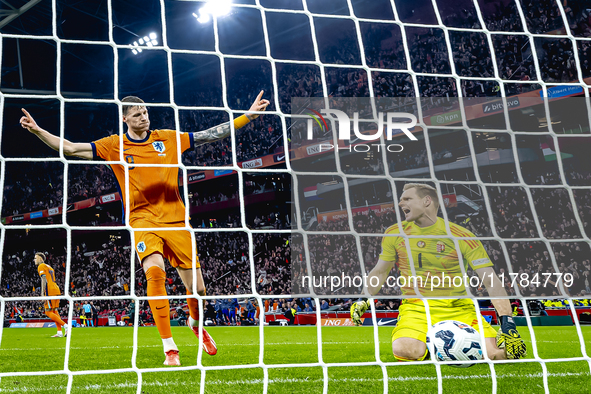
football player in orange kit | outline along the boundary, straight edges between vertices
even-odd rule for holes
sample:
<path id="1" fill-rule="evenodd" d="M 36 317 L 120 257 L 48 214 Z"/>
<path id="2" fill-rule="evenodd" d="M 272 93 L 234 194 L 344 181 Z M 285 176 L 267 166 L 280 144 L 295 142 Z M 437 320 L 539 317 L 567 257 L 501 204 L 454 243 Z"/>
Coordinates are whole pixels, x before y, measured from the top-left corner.
<path id="1" fill-rule="evenodd" d="M 53 269 L 45 263 L 46 259 L 45 254 L 39 252 L 35 254 L 34 261 L 37 267 L 38 273 L 41 278 L 41 292 L 43 296 L 57 296 L 61 295 L 60 289 L 55 281 L 55 274 Z M 57 310 L 59 306 L 60 300 L 58 299 L 53 299 L 44 301 L 45 313 L 50 319 L 56 323 L 57 333 L 51 337 L 65 337 L 68 333 L 68 325 L 61 319 Z M 64 333 L 62 333 L 62 326 L 64 329 Z"/>
<path id="2" fill-rule="evenodd" d="M 196 133 L 182 133 L 172 130 L 150 130 L 148 111 L 142 100 L 132 95 L 121 100 L 123 104 L 123 121 L 129 128 L 123 138 L 123 158 L 129 165 L 129 179 L 130 225 L 134 228 L 164 228 L 185 227 L 185 206 L 179 193 L 178 178 L 178 167 L 141 167 L 133 164 L 154 164 L 173 165 L 178 164 L 178 148 L 182 152 L 193 147 L 228 137 L 231 131 L 229 122 Z M 166 296 L 164 258 L 168 259 L 177 270 L 187 290 L 187 295 L 192 295 L 193 283 L 192 264 L 193 250 L 190 232 L 186 230 L 138 231 L 134 232 L 136 251 L 146 275 L 148 296 Z M 120 161 L 120 135 L 113 135 L 90 143 L 74 143 L 63 139 L 63 150 L 65 155 L 91 159 L 103 159 L 109 161 Z M 170 327 L 169 299 L 153 299 L 148 301 L 161 338 L 166 359 L 163 365 L 180 365 L 178 349 L 173 340 Z M 60 138 L 39 127 L 29 113 L 23 109 L 24 116 L 20 120 L 21 125 L 39 138 L 54 150 L 59 150 Z M 199 309 L 197 299 L 189 297 L 187 301 L 190 313 L 189 326 L 198 337 Z M 111 165 L 120 187 L 123 203 L 127 203 L 125 185 L 125 169 L 123 165 Z M 195 249 L 196 287 L 198 294 L 205 295 L 205 286 L 197 254 Z M 217 354 L 217 346 L 204 328 L 202 332 L 204 350 L 211 355 Z M 262 99 L 263 91 L 261 91 L 248 111 L 264 111 L 269 104 L 268 100 Z M 235 129 L 239 129 L 259 115 L 248 113 L 233 120 Z M 180 146 L 176 143 L 179 136 Z"/>

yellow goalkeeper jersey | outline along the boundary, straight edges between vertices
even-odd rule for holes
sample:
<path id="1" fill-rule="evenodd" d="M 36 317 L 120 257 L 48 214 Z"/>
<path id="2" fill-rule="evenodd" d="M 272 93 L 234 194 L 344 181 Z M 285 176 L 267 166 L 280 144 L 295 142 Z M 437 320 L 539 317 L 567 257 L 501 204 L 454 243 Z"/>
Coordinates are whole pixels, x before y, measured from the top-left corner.
<path id="1" fill-rule="evenodd" d="M 409 238 L 409 244 L 412 255 L 412 263 L 409 259 L 404 237 L 384 236 L 382 240 L 382 251 L 380 258 L 386 261 L 394 261 L 399 268 L 401 277 L 398 283 L 401 285 L 402 294 L 415 295 L 414 285 L 415 281 L 419 288 L 420 294 L 424 296 L 455 296 L 466 295 L 465 284 L 468 280 L 463 278 L 458 255 L 452 236 L 461 237 L 476 237 L 473 233 L 458 225 L 450 223 L 451 236 L 447 234 L 445 221 L 439 217 L 434 225 L 421 228 L 413 222 L 402 222 L 402 227 L 405 234 L 414 236 L 427 235 L 441 235 L 441 238 Z M 480 240 L 457 240 L 463 259 L 465 269 L 469 266 L 475 270 L 481 268 L 493 266 Z M 432 300 L 428 303 L 433 306 L 451 306 L 473 305 L 472 300 L 464 299 L 462 300 Z M 385 235 L 399 234 L 399 227 L 397 223 L 386 230 Z M 423 303 L 417 299 L 405 299 L 405 303 Z M 415 274 L 411 271 L 411 262 L 414 266 Z"/>

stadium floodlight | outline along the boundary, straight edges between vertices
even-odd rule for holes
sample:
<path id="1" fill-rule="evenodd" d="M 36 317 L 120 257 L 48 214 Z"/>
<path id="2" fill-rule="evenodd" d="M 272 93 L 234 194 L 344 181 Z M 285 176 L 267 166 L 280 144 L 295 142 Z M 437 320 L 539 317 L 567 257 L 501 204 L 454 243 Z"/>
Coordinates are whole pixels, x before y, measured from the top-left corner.
<path id="1" fill-rule="evenodd" d="M 140 46 L 144 45 L 148 47 L 153 47 L 158 45 L 157 35 L 154 31 L 148 34 L 148 35 L 138 38 L 138 40 L 133 42 L 132 54 L 136 55 L 142 52 L 142 50 Z"/>
<path id="2" fill-rule="evenodd" d="M 195 13 L 191 14 L 201 23 L 208 23 L 212 16 L 219 17 L 224 16 L 229 14 L 231 10 L 231 0 L 209 0 L 204 6 L 199 9 L 199 16 Z"/>
<path id="3" fill-rule="evenodd" d="M 210 18 L 209 14 L 205 13 L 202 13 L 201 17 L 200 15 L 199 17 L 196 13 L 192 13 L 193 16 L 201 23 L 207 23 L 210 19 Z"/>

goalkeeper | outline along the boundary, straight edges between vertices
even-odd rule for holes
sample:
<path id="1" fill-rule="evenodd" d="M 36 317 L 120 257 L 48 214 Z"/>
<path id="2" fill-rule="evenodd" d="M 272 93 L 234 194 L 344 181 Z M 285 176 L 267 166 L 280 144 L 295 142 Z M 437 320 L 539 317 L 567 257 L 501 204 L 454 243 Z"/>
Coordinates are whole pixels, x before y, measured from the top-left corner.
<path id="1" fill-rule="evenodd" d="M 417 279 L 420 293 L 424 297 L 458 296 L 466 295 L 465 286 L 453 287 L 453 278 L 462 276 L 458 257 L 453 240 L 446 238 L 408 238 Z M 404 186 L 399 205 L 406 217 L 401 226 L 406 235 L 447 235 L 445 221 L 437 216 L 439 201 L 436 189 L 426 184 L 409 183 Z M 422 361 L 428 356 L 426 337 L 428 326 L 425 308 L 422 298 L 406 298 L 399 309 L 398 323 L 392 332 L 392 350 L 395 358 L 399 361 Z M 493 360 L 523 358 L 526 353 L 526 346 L 519 334 L 514 323 L 509 299 L 496 299 L 491 300 L 500 318 L 501 326 L 498 333 L 480 316 L 484 330 L 487 354 Z M 376 265 L 369 274 L 368 286 L 367 290 L 372 296 L 378 293 L 395 264 L 399 266 L 401 276 L 408 278 L 413 276 L 404 238 L 393 236 L 384 236 L 382 242 L 382 252 Z M 476 240 L 457 240 L 466 266 L 470 265 L 484 283 L 490 296 L 497 297 L 507 296 L 505 289 L 493 269 L 493 265 L 480 241 Z M 465 298 L 459 299 L 433 299 L 428 301 L 431 320 L 431 325 L 444 320 L 454 320 L 463 322 L 479 330 L 474 304 L 470 299 Z M 369 301 L 358 301 L 351 306 L 351 318 L 357 325 L 361 324 L 360 318 L 369 306 Z M 449 222 L 452 235 L 459 237 L 475 237 L 472 233 L 458 225 Z M 415 295 L 414 282 L 406 281 L 406 287 L 401 288 L 403 295 Z M 393 235 L 399 233 L 399 225 L 393 225 L 386 230 L 385 235 Z M 445 280 L 438 283 L 433 278 L 438 275 L 441 279 L 442 273 L 450 277 L 451 281 Z M 375 276 L 380 280 L 375 287 L 376 282 L 370 279 Z"/>

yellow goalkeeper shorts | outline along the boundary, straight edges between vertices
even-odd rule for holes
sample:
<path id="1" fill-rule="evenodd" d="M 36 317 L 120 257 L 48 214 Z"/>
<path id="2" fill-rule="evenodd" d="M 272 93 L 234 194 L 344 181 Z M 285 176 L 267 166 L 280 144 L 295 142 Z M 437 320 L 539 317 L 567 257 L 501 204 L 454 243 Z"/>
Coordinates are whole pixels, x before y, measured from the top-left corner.
<path id="1" fill-rule="evenodd" d="M 422 300 L 406 300 L 412 302 L 405 302 L 400 306 L 398 320 L 396 327 L 392 330 L 392 341 L 401 338 L 413 338 L 426 343 L 426 338 L 428 327 L 427 318 L 424 305 Z M 478 322 L 476 318 L 476 312 L 472 302 L 466 303 L 456 300 L 429 300 L 431 319 L 431 325 L 446 320 L 453 320 L 462 322 L 468 324 L 479 332 Z M 496 337 L 497 333 L 484 318 L 480 316 L 484 330 L 484 337 Z"/>

